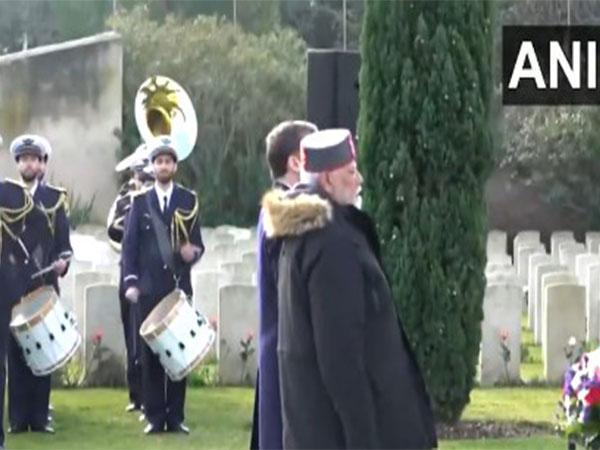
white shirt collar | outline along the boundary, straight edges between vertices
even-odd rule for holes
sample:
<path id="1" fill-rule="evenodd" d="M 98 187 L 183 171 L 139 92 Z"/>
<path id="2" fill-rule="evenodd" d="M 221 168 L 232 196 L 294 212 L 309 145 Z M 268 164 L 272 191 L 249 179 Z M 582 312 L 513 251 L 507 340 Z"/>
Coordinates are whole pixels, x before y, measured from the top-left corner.
<path id="1" fill-rule="evenodd" d="M 36 192 L 38 187 L 39 187 L 39 181 L 36 177 L 36 179 L 34 183 L 30 188 L 29 186 L 29 191 L 32 197 L 34 196 Z"/>
<path id="2" fill-rule="evenodd" d="M 165 190 L 162 189 L 158 182 L 155 182 L 154 188 L 155 188 L 158 198 L 160 207 L 163 208 L 164 197 L 166 196 L 167 198 L 167 205 L 170 204 L 172 194 L 174 186 L 174 182 L 170 182 L 167 189 Z"/>

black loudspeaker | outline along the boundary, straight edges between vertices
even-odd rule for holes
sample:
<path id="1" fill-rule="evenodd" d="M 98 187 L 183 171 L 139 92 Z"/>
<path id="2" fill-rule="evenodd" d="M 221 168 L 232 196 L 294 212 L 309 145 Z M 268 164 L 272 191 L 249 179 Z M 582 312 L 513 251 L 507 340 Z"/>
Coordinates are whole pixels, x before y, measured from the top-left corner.
<path id="1" fill-rule="evenodd" d="M 316 124 L 320 129 L 340 127 L 350 129 L 355 136 L 358 116 L 358 93 L 359 85 L 360 53 L 353 51 L 331 50 L 318 50 L 314 49 L 308 51 L 307 111 L 308 120 Z"/>

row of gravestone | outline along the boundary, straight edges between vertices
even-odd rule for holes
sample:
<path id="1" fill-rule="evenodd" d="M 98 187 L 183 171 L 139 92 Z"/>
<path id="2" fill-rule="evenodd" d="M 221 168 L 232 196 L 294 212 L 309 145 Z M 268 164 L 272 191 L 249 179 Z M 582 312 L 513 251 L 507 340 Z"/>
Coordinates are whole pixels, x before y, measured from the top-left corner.
<path id="1" fill-rule="evenodd" d="M 203 238 L 206 251 L 201 261 L 192 271 L 195 306 L 212 322 L 217 324 L 218 334 L 214 354 L 218 357 L 220 382 L 227 384 L 239 384 L 243 377 L 246 382 L 254 382 L 256 363 L 256 344 L 254 336 L 257 331 L 257 306 L 255 290 L 256 254 L 256 238 L 253 230 L 224 226 L 216 229 L 203 229 Z M 84 340 L 82 351 L 83 361 L 89 361 L 92 337 L 100 330 L 103 335 L 103 345 L 109 348 L 124 361 L 125 348 L 123 337 L 117 288 L 119 272 L 118 263 L 119 255 L 110 249 L 99 230 L 95 230 L 89 234 L 73 236 L 72 242 L 75 257 L 68 275 L 61 282 L 61 300 L 66 307 L 74 311 L 78 319 Z M 240 354 L 242 340 L 245 344 L 244 359 Z"/>
<path id="2" fill-rule="evenodd" d="M 587 232 L 585 244 L 576 242 L 571 231 L 554 232 L 551 238 L 550 255 L 540 241 L 539 232 L 527 231 L 517 234 L 513 247 L 515 260 L 506 254 L 506 234 L 496 230 L 489 233 L 487 246 L 488 262 L 486 269 L 487 284 L 484 299 L 484 320 L 482 324 L 482 339 L 480 367 L 481 384 L 490 385 L 502 381 L 517 381 L 520 377 L 521 312 L 526 312 L 528 326 L 532 329 L 536 345 L 541 343 L 545 380 L 559 383 L 568 362 L 569 342 L 572 337 L 579 343 L 597 341 L 600 334 L 600 232 Z M 510 356 L 507 361 L 504 345 L 508 349 Z"/>

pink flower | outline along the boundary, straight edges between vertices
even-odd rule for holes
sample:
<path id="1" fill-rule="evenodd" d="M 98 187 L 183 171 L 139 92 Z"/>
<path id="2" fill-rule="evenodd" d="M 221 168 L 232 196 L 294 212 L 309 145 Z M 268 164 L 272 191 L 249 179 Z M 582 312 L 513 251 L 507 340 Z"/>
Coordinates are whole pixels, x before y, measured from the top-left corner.
<path id="1" fill-rule="evenodd" d="M 98 345 L 101 344 L 103 337 L 103 330 L 101 329 L 97 329 L 92 336 L 92 342 L 94 345 Z"/>
<path id="2" fill-rule="evenodd" d="M 500 329 L 499 336 L 501 341 L 506 342 L 509 336 L 509 334 L 507 330 L 506 329 L 502 329 L 501 331 Z"/>
<path id="3" fill-rule="evenodd" d="M 217 331 L 218 324 L 217 319 L 213 316 L 209 318 L 209 323 L 212 329 L 216 331 Z"/>
<path id="4" fill-rule="evenodd" d="M 254 332 L 251 330 L 249 330 L 246 334 L 246 342 L 251 342 L 254 338 Z"/>

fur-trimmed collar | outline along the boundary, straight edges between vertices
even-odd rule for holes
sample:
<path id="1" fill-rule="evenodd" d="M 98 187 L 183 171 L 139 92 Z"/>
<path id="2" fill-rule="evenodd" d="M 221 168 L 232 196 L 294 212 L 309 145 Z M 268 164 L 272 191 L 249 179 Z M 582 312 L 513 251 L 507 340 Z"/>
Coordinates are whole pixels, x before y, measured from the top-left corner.
<path id="1" fill-rule="evenodd" d="M 263 224 L 267 238 L 276 238 L 286 236 L 298 236 L 310 231 L 325 227 L 333 218 L 333 207 L 331 202 L 315 193 L 304 192 L 288 194 L 278 189 L 273 189 L 265 194 L 262 201 L 263 213 Z"/>

